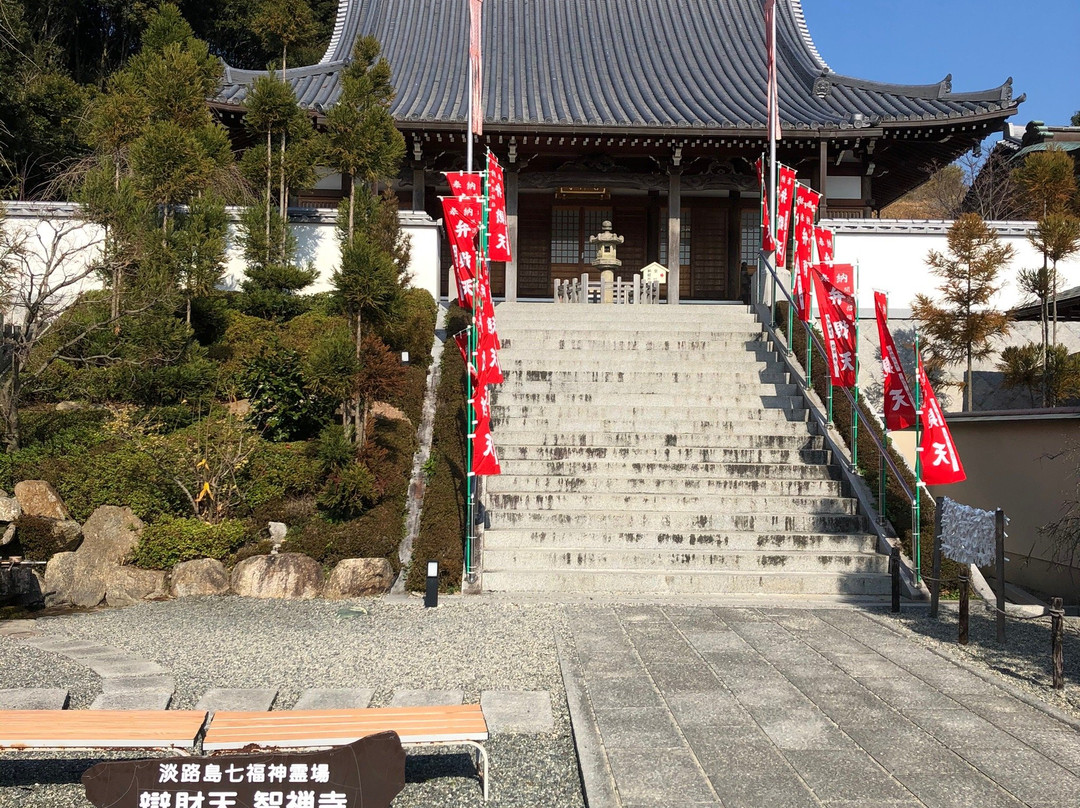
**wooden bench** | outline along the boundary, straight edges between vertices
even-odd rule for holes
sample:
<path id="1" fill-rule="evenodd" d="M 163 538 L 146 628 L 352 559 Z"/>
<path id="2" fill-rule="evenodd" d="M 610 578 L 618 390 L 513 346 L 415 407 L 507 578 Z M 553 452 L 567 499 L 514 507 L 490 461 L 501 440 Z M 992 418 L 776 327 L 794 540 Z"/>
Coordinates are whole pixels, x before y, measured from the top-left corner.
<path id="1" fill-rule="evenodd" d="M 207 719 L 206 711 L 121 711 L 77 710 L 0 710 L 0 750 L 51 749 L 156 749 L 192 751 Z"/>
<path id="2" fill-rule="evenodd" d="M 258 748 L 288 749 L 338 746 L 378 732 L 393 731 L 397 733 L 403 746 L 432 746 L 463 745 L 477 749 L 477 766 L 482 782 L 485 802 L 489 797 L 488 758 L 482 743 L 488 739 L 486 720 L 479 704 L 445 706 L 258 712 L 215 712 L 203 741 L 203 751 L 219 751 Z"/>

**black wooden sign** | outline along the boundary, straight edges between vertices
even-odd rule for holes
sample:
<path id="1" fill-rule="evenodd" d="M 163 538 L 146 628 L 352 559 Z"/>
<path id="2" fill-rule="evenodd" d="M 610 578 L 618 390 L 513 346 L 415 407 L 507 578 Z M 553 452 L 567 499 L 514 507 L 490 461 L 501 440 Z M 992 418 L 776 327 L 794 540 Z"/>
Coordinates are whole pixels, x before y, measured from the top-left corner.
<path id="1" fill-rule="evenodd" d="M 99 808 L 361 808 L 389 808 L 394 797 L 403 789 L 405 755 L 396 732 L 383 732 L 334 749 L 305 753 L 285 753 L 166 758 L 99 763 L 81 777 L 89 800 Z"/>

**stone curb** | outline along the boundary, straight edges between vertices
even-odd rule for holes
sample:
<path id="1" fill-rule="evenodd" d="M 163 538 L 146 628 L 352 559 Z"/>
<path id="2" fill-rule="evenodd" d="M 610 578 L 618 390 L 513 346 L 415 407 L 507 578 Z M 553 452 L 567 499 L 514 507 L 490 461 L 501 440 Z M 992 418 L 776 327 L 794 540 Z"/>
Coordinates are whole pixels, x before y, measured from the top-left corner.
<path id="1" fill-rule="evenodd" d="M 568 650 L 565 640 L 556 635 L 556 648 L 570 715 L 572 732 L 577 753 L 579 770 L 585 802 L 588 808 L 620 808 L 621 804 L 617 798 L 614 780 L 603 746 L 598 727 L 584 691 L 583 679 L 577 664 L 576 654 Z"/>

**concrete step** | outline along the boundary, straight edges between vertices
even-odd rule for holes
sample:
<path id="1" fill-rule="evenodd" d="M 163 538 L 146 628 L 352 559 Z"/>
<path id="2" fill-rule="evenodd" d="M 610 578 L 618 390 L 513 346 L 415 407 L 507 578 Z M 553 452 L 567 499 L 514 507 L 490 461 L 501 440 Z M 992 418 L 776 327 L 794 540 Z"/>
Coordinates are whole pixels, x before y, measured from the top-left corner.
<path id="1" fill-rule="evenodd" d="M 488 591 L 643 594 L 648 593 L 722 595 L 840 595 L 866 597 L 886 596 L 890 590 L 889 576 L 870 573 L 824 572 L 820 573 L 699 571 L 673 574 L 669 571 L 583 570 L 558 570 L 512 571 L 485 569 L 482 579 L 482 587 Z"/>
<path id="2" fill-rule="evenodd" d="M 663 549 L 599 549 L 588 547 L 567 548 L 558 550 L 530 547 L 493 547 L 485 543 L 484 550 L 485 563 L 490 569 L 505 570 L 609 570 L 616 569 L 630 571 L 664 570 L 674 573 L 692 571 L 719 570 L 730 572 L 847 572 L 884 574 L 888 572 L 888 556 L 876 553 L 796 551 L 778 553 L 751 551 L 717 551 L 698 549 L 675 550 Z"/>
<path id="3" fill-rule="evenodd" d="M 718 354 L 729 356 L 748 355 L 764 360 L 777 358 L 776 349 L 759 335 L 749 339 L 740 339 L 737 334 L 720 335 L 707 338 L 695 333 L 689 336 L 672 337 L 662 334 L 635 337 L 628 337 L 622 332 L 608 332 L 607 336 L 582 337 L 572 332 L 527 332 L 515 331 L 500 337 L 503 350 L 506 354 L 525 353 L 540 349 L 552 351 L 579 352 L 586 354 L 599 353 L 628 353 L 671 352 Z"/>
<path id="4" fill-rule="evenodd" d="M 670 384 L 647 386 L 635 389 L 630 385 L 614 383 L 610 384 L 576 383 L 572 381 L 526 380 L 516 378 L 492 387 L 494 401 L 504 401 L 508 397 L 520 398 L 524 401 L 533 400 L 537 397 L 552 398 L 557 401 L 577 399 L 588 396 L 595 400 L 625 399 L 629 405 L 643 397 L 657 398 L 662 397 L 670 401 L 683 401 L 701 403 L 722 400 L 729 396 L 743 397 L 768 396 L 797 396 L 800 392 L 799 385 L 789 382 L 750 382 L 727 383 L 726 381 L 688 384 L 680 382 L 677 388 Z"/>
<path id="5" fill-rule="evenodd" d="M 724 495 L 809 496 L 838 497 L 842 495 L 842 485 L 839 480 L 825 479 L 792 480 L 788 479 L 713 479 L 694 476 L 634 476 L 625 474 L 618 476 L 603 476 L 595 474 L 583 474 L 579 476 L 559 476 L 551 474 L 524 475 L 506 473 L 486 479 L 484 489 L 486 493 L 520 493 L 529 494 L 552 493 L 607 493 L 633 495 L 648 494 L 696 494 L 704 496 Z"/>
<path id="6" fill-rule="evenodd" d="M 654 480 L 665 479 L 677 483 L 683 481 L 704 484 L 714 481 L 819 480 L 839 480 L 839 471 L 823 462 L 708 462 L 659 460 L 649 461 L 631 456 L 626 458 L 574 459 L 569 450 L 557 449 L 568 454 L 567 459 L 525 459 L 515 456 L 509 464 L 509 451 L 520 454 L 520 446 L 512 450 L 500 450 L 500 458 L 504 466 L 504 474 L 489 479 L 484 483 L 492 490 L 506 490 L 490 488 L 496 481 L 516 476 L 520 479 L 549 475 L 553 478 L 594 479 L 599 484 L 606 480 L 618 480 L 625 481 L 644 476 Z M 731 452 L 746 451 L 758 458 L 771 450 L 727 450 Z M 782 455 L 789 458 L 794 453 L 783 451 Z M 546 447 L 539 447 L 537 451 L 547 451 Z"/>
<path id="7" fill-rule="evenodd" d="M 676 551 L 701 550 L 756 551 L 774 554 L 801 551 L 829 553 L 870 553 L 875 551 L 877 540 L 874 535 L 863 533 L 764 533 L 741 531 L 705 532 L 645 531 L 607 531 L 552 529 L 505 529 L 485 531 L 483 538 L 485 552 L 489 549 L 522 547 L 538 549 L 565 550 L 570 548 L 613 549 L 646 549 Z"/>
<path id="8" fill-rule="evenodd" d="M 761 384 L 791 384 L 788 373 L 778 369 L 746 371 L 700 370 L 683 371 L 675 369 L 653 370 L 577 370 L 517 369 L 511 368 L 503 370 L 507 386 L 515 382 L 546 382 L 555 385 L 570 383 L 580 388 L 597 384 L 637 385 L 639 392 L 668 388 L 674 395 L 676 383 L 682 390 L 684 385 L 690 390 L 703 385 L 713 389 L 737 386 L 756 388 Z"/>
<path id="9" fill-rule="evenodd" d="M 513 316 L 525 320 L 550 317 L 557 314 L 564 319 L 574 316 L 608 317 L 618 320 L 624 318 L 626 312 L 631 311 L 641 317 L 654 317 L 658 319 L 671 320 L 689 319 L 703 317 L 711 318 L 722 317 L 753 317 L 746 305 L 738 302 L 696 303 L 686 303 L 676 306 L 664 304 L 564 304 L 548 302 L 501 302 L 496 305 L 496 315 L 508 318 Z"/>
<path id="10" fill-rule="evenodd" d="M 710 396 L 714 401 L 701 402 L 668 396 L 651 396 L 651 401 L 642 400 L 650 397 L 643 395 L 585 394 L 553 400 L 543 400 L 541 393 L 530 399 L 501 389 L 493 401 L 493 412 L 502 416 L 520 418 L 529 416 L 562 418 L 581 412 L 623 417 L 639 416 L 663 419 L 691 416 L 712 417 L 731 414 L 731 418 L 753 417 L 763 411 L 773 410 L 805 412 L 802 396 Z M 601 401 L 593 400 L 601 397 L 606 400 Z"/>
<path id="11" fill-rule="evenodd" d="M 819 533 L 856 533 L 865 531 L 864 519 L 859 515 L 831 513 L 822 514 L 779 512 L 747 512 L 702 513 L 693 511 L 645 510 L 638 508 L 617 512 L 583 509 L 571 511 L 539 510 L 504 510 L 488 507 L 491 529 L 580 529 L 612 531 L 638 530 L 707 531 L 754 531 L 766 533 L 785 532 Z"/>
<path id="12" fill-rule="evenodd" d="M 489 492 L 484 494 L 484 501 L 489 511 L 529 509 L 534 512 L 550 511 L 555 513 L 641 511 L 675 514 L 751 513 L 828 514 L 858 514 L 857 501 L 851 498 L 818 496 L 808 497 L 754 493 L 727 493 L 719 495 L 683 494 L 672 493 L 650 494 L 607 492 Z"/>
<path id="13" fill-rule="evenodd" d="M 668 369 L 681 372 L 704 371 L 726 374 L 731 373 L 755 373 L 767 370 L 779 371 L 783 368 L 778 360 L 765 360 L 749 355 L 735 355 L 726 357 L 718 353 L 698 353 L 695 359 L 682 352 L 674 353 L 656 352 L 586 353 L 552 350 L 545 356 L 538 356 L 538 352 L 499 352 L 499 361 L 504 373 L 510 370 L 577 370 L 581 372 L 610 370 L 615 371 L 654 371 Z"/>
<path id="14" fill-rule="evenodd" d="M 736 422 L 728 432 L 694 433 L 646 433 L 634 431 L 612 432 L 586 431 L 553 433 L 541 430 L 516 429 L 510 424 L 497 424 L 492 427 L 496 447 L 509 449 L 532 446 L 591 447 L 655 449 L 681 447 L 696 449 L 760 449 L 823 450 L 823 441 L 821 437 L 809 435 L 805 427 L 800 431 L 782 429 L 786 423 L 774 424 L 770 422 Z"/>
<path id="15" fill-rule="evenodd" d="M 773 435 L 808 435 L 814 426 L 806 422 L 806 411 L 787 411 L 779 409 L 763 409 L 749 413 L 741 413 L 734 419 L 717 417 L 710 419 L 666 419 L 659 417 L 635 416 L 621 417 L 618 412 L 605 417 L 603 413 L 581 413 L 563 418 L 536 416 L 509 416 L 497 411 L 491 413 L 492 430 L 517 433 L 541 432 L 550 435 L 560 435 L 588 432 L 614 434 L 633 432 L 645 435 L 702 435 L 708 443 L 714 438 L 726 435 L 760 434 Z M 727 416 L 733 413 L 714 413 L 715 416 Z"/>
<path id="16" fill-rule="evenodd" d="M 691 446 L 659 447 L 541 445 L 521 445 L 499 444 L 499 457 L 505 467 L 507 460 L 537 461 L 544 462 L 565 460 L 574 461 L 605 461 L 631 462 L 642 469 L 650 464 L 667 462 L 697 464 L 782 464 L 786 466 L 802 462 L 810 464 L 828 464 L 832 454 L 822 448 L 822 438 L 810 438 L 810 449 L 772 447 L 762 449 L 755 446 L 739 447 L 695 447 Z"/>

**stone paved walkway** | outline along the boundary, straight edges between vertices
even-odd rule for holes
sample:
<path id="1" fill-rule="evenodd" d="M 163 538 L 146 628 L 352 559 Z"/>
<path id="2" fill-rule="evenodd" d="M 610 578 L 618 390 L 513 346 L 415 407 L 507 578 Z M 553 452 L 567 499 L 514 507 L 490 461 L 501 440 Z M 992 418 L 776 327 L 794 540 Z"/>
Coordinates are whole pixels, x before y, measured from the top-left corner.
<path id="1" fill-rule="evenodd" d="M 563 667 L 590 808 L 643 808 L 709 806 L 732 808 L 801 808 L 805 806 L 907 808 L 993 808 L 1002 807 L 1061 808 L 1080 805 L 1080 731 L 892 631 L 885 620 L 851 609 L 770 610 L 673 606 L 582 607 L 570 609 L 573 649 L 562 648 Z"/>

